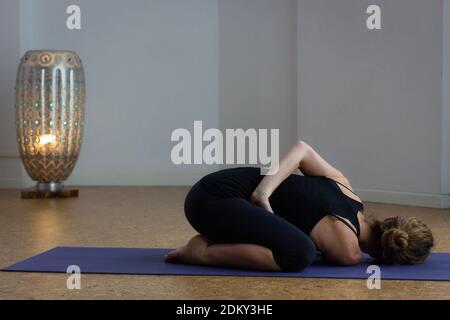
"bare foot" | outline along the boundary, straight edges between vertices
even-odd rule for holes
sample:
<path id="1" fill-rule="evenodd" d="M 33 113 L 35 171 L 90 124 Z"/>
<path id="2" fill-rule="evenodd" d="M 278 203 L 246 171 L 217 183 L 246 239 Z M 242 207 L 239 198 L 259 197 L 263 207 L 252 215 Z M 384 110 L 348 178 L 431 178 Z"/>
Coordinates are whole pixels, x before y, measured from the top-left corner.
<path id="1" fill-rule="evenodd" d="M 202 258 L 205 250 L 208 246 L 208 241 L 204 237 L 199 234 L 193 237 L 186 245 L 179 248 L 169 253 L 165 257 L 165 262 L 182 262 L 192 264 L 201 264 L 203 260 Z"/>

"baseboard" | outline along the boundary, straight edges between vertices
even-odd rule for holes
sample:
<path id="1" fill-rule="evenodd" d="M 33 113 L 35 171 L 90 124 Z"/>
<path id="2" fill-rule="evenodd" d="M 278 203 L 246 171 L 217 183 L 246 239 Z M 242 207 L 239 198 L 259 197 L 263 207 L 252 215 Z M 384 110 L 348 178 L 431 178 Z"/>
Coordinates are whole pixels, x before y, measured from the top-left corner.
<path id="1" fill-rule="evenodd" d="M 113 177 L 109 178 L 68 178 L 70 179 L 63 184 L 78 186 L 155 186 L 191 186 L 203 176 L 154 176 L 149 178 L 137 179 L 128 179 L 118 182 L 118 179 Z M 27 179 L 22 179 L 0 178 L 0 188 L 7 189 L 18 189 L 32 186 L 34 183 Z"/>
<path id="2" fill-rule="evenodd" d="M 29 187 L 31 179 L 23 176 L 24 171 L 20 157 L 18 153 L 11 149 L 0 151 L 0 188 L 4 188 L 19 189 Z"/>
<path id="3" fill-rule="evenodd" d="M 355 188 L 355 191 L 364 201 L 391 204 L 396 204 L 435 208 L 450 208 L 450 195 L 446 194 L 435 194 L 421 193 L 405 192 L 382 190 Z M 161 175 L 144 178 L 125 179 L 119 183 L 117 177 L 103 177 L 99 178 L 87 177 L 80 178 L 76 177 L 70 178 L 67 182 L 68 185 L 86 186 L 191 186 L 201 178 L 201 175 L 183 176 L 172 176 Z M 16 179 L 0 179 L 0 188 L 24 188 L 30 186 L 30 179 Z"/>
<path id="4" fill-rule="evenodd" d="M 414 206 L 436 208 L 442 208 L 440 209 L 450 208 L 450 194 L 433 194 L 423 193 L 405 192 L 381 190 L 357 188 L 355 188 L 355 192 L 360 196 L 363 201 L 393 204 L 407 205 Z"/>
<path id="5" fill-rule="evenodd" d="M 15 149 L 5 149 L 7 150 L 0 151 L 0 158 L 20 158 L 20 156 L 19 152 Z"/>
<path id="6" fill-rule="evenodd" d="M 28 179 L 16 178 L 0 178 L 0 189 L 21 189 L 26 188 L 30 186 L 30 184 Z"/>
<path id="7" fill-rule="evenodd" d="M 387 190 L 365 189 L 359 189 L 355 188 L 355 192 L 365 201 L 392 204 L 408 205 L 415 206 L 435 208 L 450 208 L 450 194 L 435 194 L 393 191 Z M 76 185 L 105 186 L 191 186 L 202 177 L 201 175 L 183 176 L 175 176 L 159 175 L 146 178 L 124 179 L 124 182 L 117 182 L 117 177 L 104 178 L 93 179 L 92 177 L 80 178 L 74 178 L 67 181 L 71 184 Z"/>

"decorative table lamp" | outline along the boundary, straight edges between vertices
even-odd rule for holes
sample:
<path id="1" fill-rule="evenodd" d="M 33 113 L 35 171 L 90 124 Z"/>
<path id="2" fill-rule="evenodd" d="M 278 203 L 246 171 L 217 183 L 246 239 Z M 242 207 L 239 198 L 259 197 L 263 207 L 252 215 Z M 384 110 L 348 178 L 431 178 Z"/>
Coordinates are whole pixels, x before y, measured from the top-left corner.
<path id="1" fill-rule="evenodd" d="M 85 104 L 85 82 L 83 65 L 81 60 L 74 51 L 63 51 L 45 50 L 43 51 L 28 51 L 22 58 L 18 69 L 16 85 L 16 125 L 19 148 L 22 161 L 27 172 L 33 180 L 37 182 L 37 187 L 22 191 L 22 198 L 78 197 L 78 189 L 63 189 L 62 182 L 68 178 L 75 166 L 80 150 L 84 128 Z"/>

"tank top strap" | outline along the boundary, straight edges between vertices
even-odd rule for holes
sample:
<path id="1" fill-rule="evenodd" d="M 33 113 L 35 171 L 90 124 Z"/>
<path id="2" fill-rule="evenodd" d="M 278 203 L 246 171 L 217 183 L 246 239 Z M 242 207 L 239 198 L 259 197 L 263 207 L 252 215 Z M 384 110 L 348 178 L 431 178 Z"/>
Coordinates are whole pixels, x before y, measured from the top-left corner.
<path id="1" fill-rule="evenodd" d="M 350 223 L 342 217 L 338 215 L 334 214 L 331 214 L 331 215 L 339 220 L 343 223 L 354 233 L 358 239 L 360 235 L 360 231 L 359 222 L 355 224 L 351 223 Z"/>

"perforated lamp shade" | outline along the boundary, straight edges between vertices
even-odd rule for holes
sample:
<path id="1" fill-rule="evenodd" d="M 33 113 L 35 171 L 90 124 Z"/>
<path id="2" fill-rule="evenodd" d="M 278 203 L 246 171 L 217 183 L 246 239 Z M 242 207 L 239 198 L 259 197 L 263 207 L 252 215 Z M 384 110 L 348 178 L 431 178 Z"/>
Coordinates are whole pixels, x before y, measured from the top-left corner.
<path id="1" fill-rule="evenodd" d="M 85 106 L 85 82 L 83 65 L 81 60 L 75 52 L 71 51 L 40 50 L 26 52 L 22 58 L 18 70 L 16 84 L 16 122 L 17 136 L 20 153 L 25 169 L 32 179 L 38 182 L 38 189 L 52 189 L 56 191 L 61 187 L 61 182 L 67 179 L 73 170 L 77 161 L 81 147 L 84 128 Z"/>

